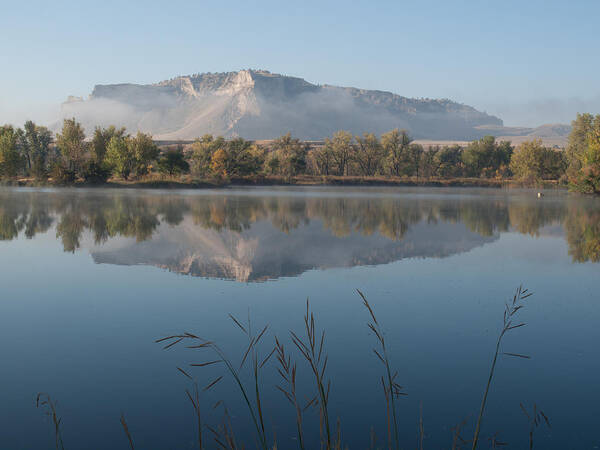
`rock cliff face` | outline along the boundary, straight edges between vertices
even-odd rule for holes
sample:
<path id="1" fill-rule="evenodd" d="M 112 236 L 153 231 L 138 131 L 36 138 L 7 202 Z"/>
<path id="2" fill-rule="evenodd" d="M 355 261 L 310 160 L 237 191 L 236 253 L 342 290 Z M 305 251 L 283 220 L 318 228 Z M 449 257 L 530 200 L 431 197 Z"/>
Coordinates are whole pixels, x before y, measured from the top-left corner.
<path id="1" fill-rule="evenodd" d="M 242 136 L 249 139 L 271 139 L 287 132 L 302 139 L 321 139 L 342 128 L 357 134 L 367 131 L 381 133 L 397 127 L 408 129 L 415 138 L 442 139 L 472 139 L 484 135 L 486 127 L 502 127 L 502 120 L 467 106 L 449 100 L 411 99 L 388 92 L 312 84 L 302 79 L 274 74 L 264 71 L 243 70 L 238 72 L 199 74 L 179 77 L 150 85 L 123 84 L 97 85 L 87 101 L 71 98 L 62 107 L 64 117 L 76 117 L 90 130 L 97 125 L 125 125 L 131 131 L 139 130 L 151 133 L 158 139 L 192 139 L 207 133 L 228 136 Z"/>

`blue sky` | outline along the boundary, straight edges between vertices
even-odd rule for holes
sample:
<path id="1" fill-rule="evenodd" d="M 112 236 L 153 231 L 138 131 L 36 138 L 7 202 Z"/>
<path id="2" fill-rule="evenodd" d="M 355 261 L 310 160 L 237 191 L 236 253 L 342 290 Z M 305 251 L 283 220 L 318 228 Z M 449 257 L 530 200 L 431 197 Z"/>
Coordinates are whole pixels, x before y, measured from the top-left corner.
<path id="1" fill-rule="evenodd" d="M 301 77 L 313 82 L 386 90 L 410 97 L 446 97 L 502 117 L 507 125 L 534 125 L 550 122 L 568 122 L 577 111 L 600 112 L 600 0 L 542 1 L 330 1 L 164 1 L 32 1 L 0 0 L 0 46 L 3 64 L 0 70 L 0 122 L 18 122 L 27 117 L 45 121 L 68 95 L 88 96 L 95 84 L 125 82 L 149 83 L 184 74 L 258 68 Z"/>

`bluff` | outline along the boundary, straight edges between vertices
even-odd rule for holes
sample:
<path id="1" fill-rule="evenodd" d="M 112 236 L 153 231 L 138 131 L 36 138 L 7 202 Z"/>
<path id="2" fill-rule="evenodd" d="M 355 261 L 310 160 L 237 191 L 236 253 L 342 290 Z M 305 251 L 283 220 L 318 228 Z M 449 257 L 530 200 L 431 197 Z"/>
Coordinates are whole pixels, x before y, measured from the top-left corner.
<path id="1" fill-rule="evenodd" d="M 192 139 L 207 133 L 229 137 L 240 136 L 250 139 L 270 139 L 289 132 L 296 137 L 307 140 L 319 140 L 342 128 L 358 135 L 366 131 L 379 134 L 394 128 L 405 128 L 417 139 L 434 139 L 465 140 L 477 138 L 485 134 L 487 129 L 502 128 L 502 120 L 469 106 L 445 99 L 417 99 L 404 97 L 390 92 L 324 85 L 316 85 L 299 78 L 274 74 L 266 71 L 242 70 L 237 72 L 219 73 L 206 73 L 179 77 L 149 85 L 129 84 L 96 85 L 88 99 L 72 97 L 62 105 L 62 117 L 76 117 L 90 132 L 94 126 L 124 125 L 131 131 L 139 130 L 153 134 L 157 140 Z"/>

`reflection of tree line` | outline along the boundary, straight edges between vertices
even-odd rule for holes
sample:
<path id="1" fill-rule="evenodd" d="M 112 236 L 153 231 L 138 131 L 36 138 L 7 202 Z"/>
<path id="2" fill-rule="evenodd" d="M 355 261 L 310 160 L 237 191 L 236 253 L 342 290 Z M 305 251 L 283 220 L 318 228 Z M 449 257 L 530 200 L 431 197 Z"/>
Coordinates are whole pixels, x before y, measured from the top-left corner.
<path id="1" fill-rule="evenodd" d="M 241 232 L 250 228 L 254 222 L 269 221 L 275 229 L 288 233 L 312 220 L 319 220 L 335 237 L 344 237 L 354 233 L 369 235 L 377 233 L 392 240 L 401 240 L 412 225 L 424 221 L 431 223 L 463 223 L 472 231 L 486 237 L 512 229 L 520 233 L 537 236 L 544 225 L 564 224 L 571 254 L 575 261 L 600 261 L 600 207 L 594 203 L 574 198 L 558 202 L 549 201 L 537 202 L 515 198 L 509 200 L 500 198 L 468 199 L 412 199 L 363 197 L 329 198 L 223 196 L 191 197 L 116 195 L 57 195 L 41 193 L 2 193 L 0 197 L 0 240 L 13 240 L 22 232 L 28 238 L 48 231 L 56 220 L 56 236 L 61 239 L 65 251 L 74 251 L 79 248 L 83 232 L 89 232 L 97 245 L 117 236 L 134 238 L 138 241 L 149 240 L 160 224 L 178 225 L 189 215 L 197 226 L 207 229 Z"/>
<path id="2" fill-rule="evenodd" d="M 600 209 L 570 208 L 567 214 L 565 224 L 566 231 L 569 244 L 569 253 L 572 257 L 574 261 L 581 262 L 589 261 L 600 262 Z"/>

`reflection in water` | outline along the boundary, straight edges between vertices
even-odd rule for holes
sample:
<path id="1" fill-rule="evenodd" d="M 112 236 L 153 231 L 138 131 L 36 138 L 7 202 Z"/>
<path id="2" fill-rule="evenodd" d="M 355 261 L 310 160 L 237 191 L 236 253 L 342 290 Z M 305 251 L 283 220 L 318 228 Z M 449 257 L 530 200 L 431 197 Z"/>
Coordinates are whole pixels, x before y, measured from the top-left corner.
<path id="1" fill-rule="evenodd" d="M 65 251 L 72 252 L 83 246 L 89 247 L 95 262 L 117 264 L 148 264 L 191 275 L 251 281 L 296 275 L 313 268 L 340 267 L 384 263 L 408 257 L 441 257 L 467 251 L 496 239 L 501 232 L 513 231 L 534 236 L 565 230 L 570 252 L 575 262 L 600 261 L 600 206 L 597 200 L 563 195 L 551 196 L 538 201 L 529 193 L 508 194 L 504 191 L 472 195 L 407 195 L 401 191 L 383 191 L 383 195 L 340 195 L 330 191 L 310 191 L 305 195 L 273 195 L 267 191 L 256 191 L 254 196 L 234 193 L 187 195 L 114 191 L 55 191 L 51 192 L 4 190 L 0 192 L 0 240 L 11 240 L 23 235 L 29 239 L 54 227 Z"/>

